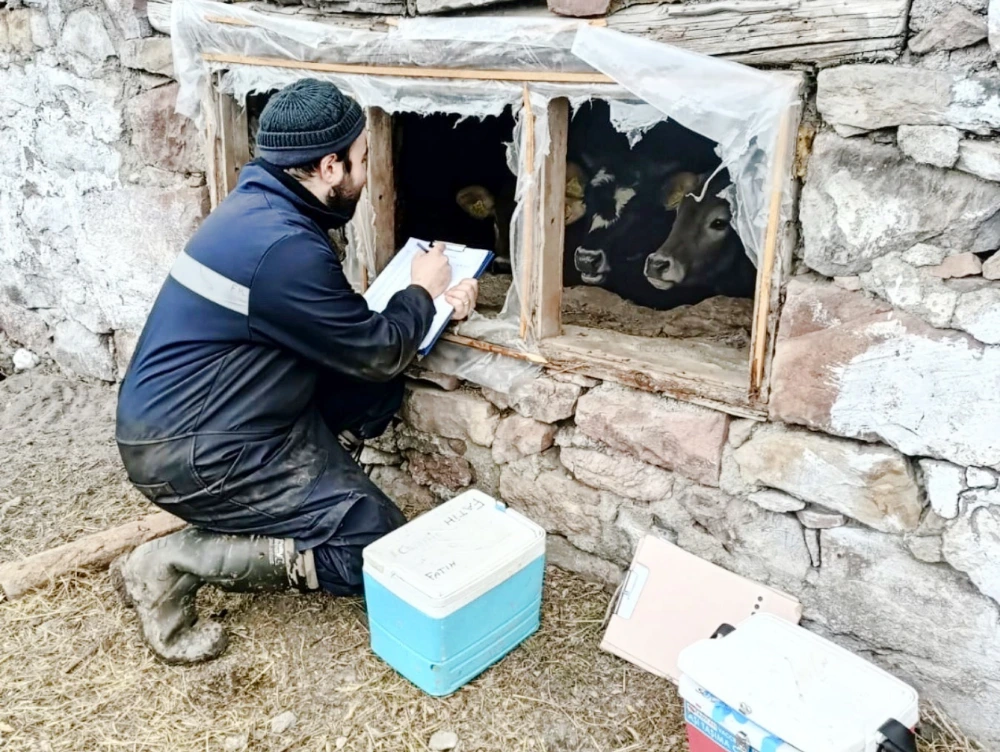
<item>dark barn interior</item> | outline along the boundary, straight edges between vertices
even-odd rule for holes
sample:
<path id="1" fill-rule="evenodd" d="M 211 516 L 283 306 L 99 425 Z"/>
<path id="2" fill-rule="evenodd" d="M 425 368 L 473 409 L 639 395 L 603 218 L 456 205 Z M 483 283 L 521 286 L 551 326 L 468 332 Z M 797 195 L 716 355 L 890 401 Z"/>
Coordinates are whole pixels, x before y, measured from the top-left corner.
<path id="1" fill-rule="evenodd" d="M 507 165 L 507 146 L 512 141 L 515 122 L 509 107 L 501 116 L 461 120 L 459 115 L 403 113 L 394 117 L 393 139 L 396 194 L 397 246 L 401 246 L 410 237 L 459 243 L 472 247 L 492 249 L 496 255 L 495 263 L 480 282 L 483 289 L 478 309 L 487 315 L 499 312 L 510 284 L 509 235 L 517 178 Z"/>

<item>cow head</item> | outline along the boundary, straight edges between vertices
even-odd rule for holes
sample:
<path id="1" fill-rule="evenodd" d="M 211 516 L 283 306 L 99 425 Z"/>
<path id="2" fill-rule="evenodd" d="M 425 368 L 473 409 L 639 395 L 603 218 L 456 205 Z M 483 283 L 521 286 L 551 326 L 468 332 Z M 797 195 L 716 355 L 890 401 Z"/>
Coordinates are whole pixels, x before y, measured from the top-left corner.
<path id="1" fill-rule="evenodd" d="M 516 205 L 514 193 L 513 183 L 497 194 L 480 185 L 469 185 L 456 193 L 456 203 L 470 216 L 481 221 L 492 220 L 495 234 L 495 253 L 499 267 L 505 267 L 508 272 L 510 268 L 510 257 L 509 248 L 510 226 Z M 574 162 L 567 162 L 565 192 L 565 225 L 570 225 L 580 220 L 586 212 L 585 194 L 586 176 L 582 168 Z"/>
<path id="2" fill-rule="evenodd" d="M 732 215 L 729 203 L 717 194 L 728 184 L 728 178 L 714 177 L 707 188 L 705 184 L 710 174 L 697 175 L 687 172 L 676 174 L 668 185 L 664 200 L 665 208 L 677 211 L 671 232 L 661 246 L 645 259 L 644 276 L 656 289 L 665 290 L 682 284 L 689 285 L 702 283 L 711 276 L 722 259 L 728 243 L 735 232 L 731 224 Z"/>
<path id="3" fill-rule="evenodd" d="M 666 212 L 658 199 L 661 185 L 666 175 L 676 170 L 676 164 L 664 163 L 630 165 L 626 163 L 616 168 L 608 166 L 594 168 L 586 189 L 587 228 L 574 251 L 574 264 L 584 283 L 599 286 L 606 285 L 610 276 L 617 268 L 639 264 L 640 268 L 646 255 L 660 244 L 668 231 L 665 227 Z"/>

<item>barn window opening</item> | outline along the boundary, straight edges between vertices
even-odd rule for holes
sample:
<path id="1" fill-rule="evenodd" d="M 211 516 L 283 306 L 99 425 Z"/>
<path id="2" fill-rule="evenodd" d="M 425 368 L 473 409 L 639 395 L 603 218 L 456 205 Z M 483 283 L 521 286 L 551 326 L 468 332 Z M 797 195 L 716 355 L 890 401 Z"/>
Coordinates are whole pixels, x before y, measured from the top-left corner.
<path id="1" fill-rule="evenodd" d="M 480 280 L 480 297 L 476 309 L 484 316 L 496 316 L 503 308 L 512 278 L 510 247 L 511 224 L 515 209 L 516 174 L 508 165 L 508 149 L 513 137 L 515 120 L 511 106 L 500 115 L 463 119 L 457 114 L 404 112 L 393 116 L 392 141 L 396 207 L 395 247 L 400 248 L 411 236 L 431 241 L 437 240 L 493 250 L 495 261 Z"/>
<path id="2" fill-rule="evenodd" d="M 668 119 L 658 122 L 631 138 L 614 126 L 608 101 L 592 100 L 577 108 L 569 124 L 566 154 L 567 177 L 561 325 L 600 328 L 630 336 L 706 340 L 745 350 L 749 346 L 756 271 L 732 222 L 732 211 L 726 196 L 731 180 L 717 153 L 717 143 Z"/>
<path id="3" fill-rule="evenodd" d="M 275 20 L 252 10 L 193 0 L 175 7 L 179 111 L 197 117 L 214 143 L 206 152 L 213 206 L 233 188 L 241 165 L 252 158 L 256 120 L 270 93 L 306 76 L 329 80 L 361 103 L 368 113 L 368 185 L 353 221 L 333 239 L 351 284 L 363 291 L 410 236 L 492 248 L 499 258 L 482 279 L 478 311 L 450 329 L 424 365 L 497 390 L 541 371 L 578 374 L 658 392 L 751 418 L 765 416 L 782 287 L 795 248 L 799 128 L 806 82 L 803 75 L 761 71 L 577 22 L 524 19 L 415 19 L 383 32 L 331 28 L 305 19 Z"/>

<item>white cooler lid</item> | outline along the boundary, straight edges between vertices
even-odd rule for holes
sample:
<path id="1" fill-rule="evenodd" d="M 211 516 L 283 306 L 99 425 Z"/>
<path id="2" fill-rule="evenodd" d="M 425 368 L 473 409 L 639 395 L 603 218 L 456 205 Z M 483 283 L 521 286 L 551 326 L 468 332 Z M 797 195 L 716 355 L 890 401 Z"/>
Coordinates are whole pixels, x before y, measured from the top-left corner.
<path id="1" fill-rule="evenodd" d="M 495 587 L 545 552 L 545 530 L 521 514 L 480 491 L 474 489 L 465 492 L 416 518 L 366 547 L 363 552 L 364 570 L 392 593 L 429 616 L 441 618 L 459 609 Z"/>
<path id="2" fill-rule="evenodd" d="M 774 735 L 804 752 L 862 752 L 875 750 L 882 737 L 877 730 L 891 718 L 912 729 L 919 719 L 918 696 L 914 689 L 864 659 L 792 623 L 766 613 L 760 613 L 739 624 L 733 632 L 721 639 L 699 641 L 681 652 L 677 663 L 682 673 L 693 682 Z"/>

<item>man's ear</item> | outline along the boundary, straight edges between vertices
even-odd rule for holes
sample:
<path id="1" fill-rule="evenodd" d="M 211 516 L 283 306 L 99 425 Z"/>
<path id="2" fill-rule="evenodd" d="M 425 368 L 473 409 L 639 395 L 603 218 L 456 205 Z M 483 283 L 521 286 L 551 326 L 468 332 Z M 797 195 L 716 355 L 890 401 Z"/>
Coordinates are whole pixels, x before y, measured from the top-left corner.
<path id="1" fill-rule="evenodd" d="M 464 211 L 475 219 L 484 220 L 495 215 L 495 200 L 493 194 L 483 186 L 471 185 L 460 190 L 456 196 L 456 202 Z"/>
<path id="2" fill-rule="evenodd" d="M 346 179 L 346 172 L 344 163 L 342 163 L 336 154 L 329 154 L 320 160 L 319 170 L 319 174 L 323 181 L 332 186 L 340 185 Z"/>

